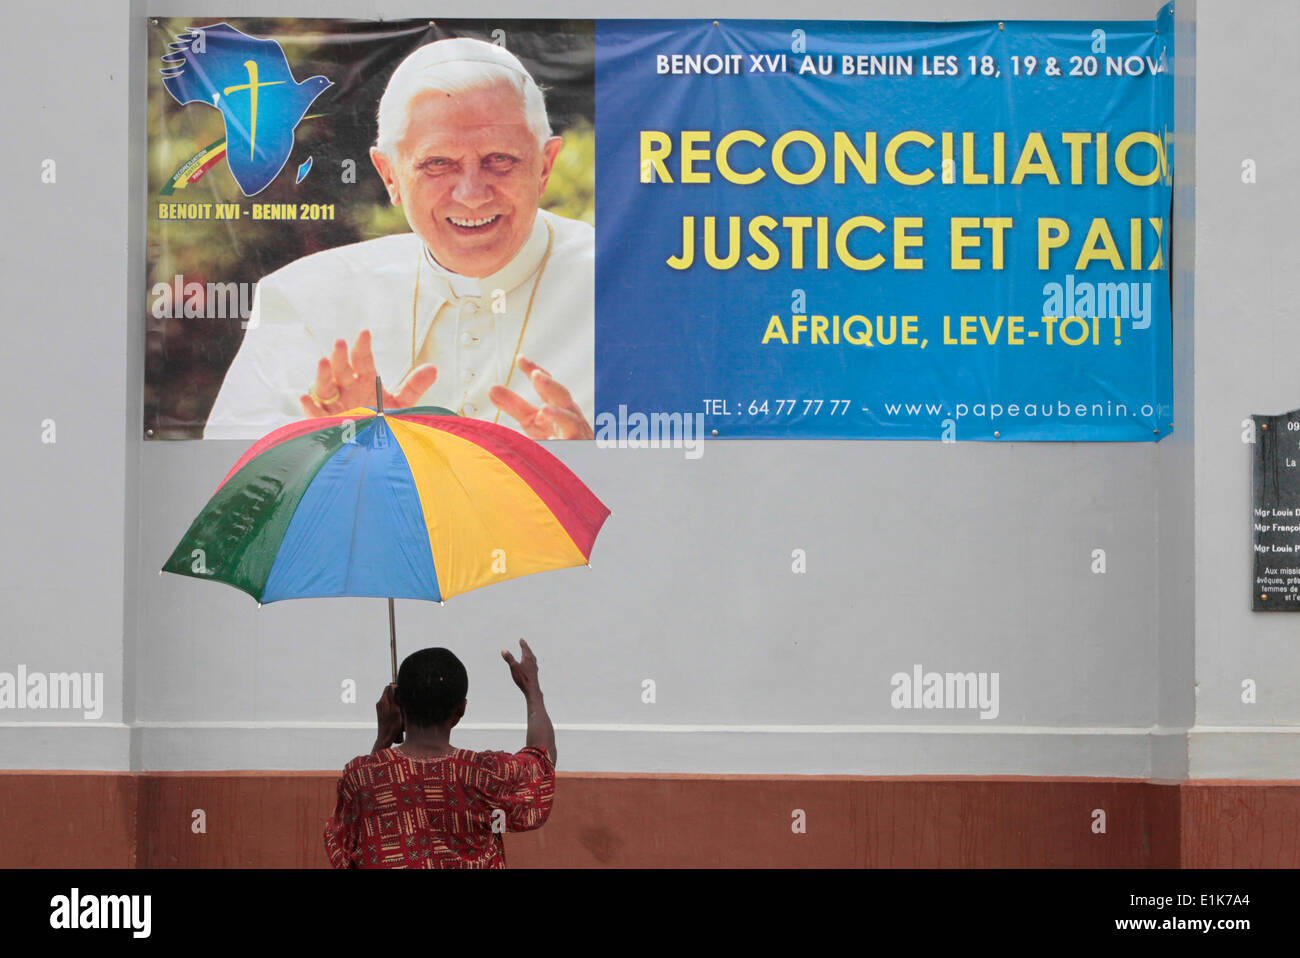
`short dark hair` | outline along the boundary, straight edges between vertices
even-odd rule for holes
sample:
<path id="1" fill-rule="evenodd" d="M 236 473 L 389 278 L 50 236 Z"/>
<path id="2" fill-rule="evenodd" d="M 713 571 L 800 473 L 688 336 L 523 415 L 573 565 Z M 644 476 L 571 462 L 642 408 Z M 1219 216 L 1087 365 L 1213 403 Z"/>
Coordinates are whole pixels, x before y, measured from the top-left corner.
<path id="1" fill-rule="evenodd" d="M 466 696 L 468 688 L 467 672 L 458 658 L 447 648 L 427 648 L 409 655 L 400 666 L 397 683 L 397 699 L 404 711 L 408 725 L 423 727 L 438 725 L 446 721 Z"/>

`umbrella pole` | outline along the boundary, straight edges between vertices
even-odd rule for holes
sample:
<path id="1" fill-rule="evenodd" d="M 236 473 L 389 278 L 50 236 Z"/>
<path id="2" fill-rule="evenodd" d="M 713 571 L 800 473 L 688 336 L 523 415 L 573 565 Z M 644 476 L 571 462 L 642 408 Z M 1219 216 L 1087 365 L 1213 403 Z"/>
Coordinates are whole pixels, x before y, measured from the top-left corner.
<path id="1" fill-rule="evenodd" d="M 392 679 L 393 683 L 397 683 L 397 668 L 394 601 L 390 596 L 388 599 L 388 611 L 390 631 L 390 651 L 391 657 Z"/>
<path id="2" fill-rule="evenodd" d="M 396 650 L 395 613 L 393 597 L 388 597 L 388 613 L 390 632 L 390 655 L 392 679 L 393 684 L 397 684 L 398 670 Z M 382 382 L 380 377 L 377 373 L 375 377 L 376 399 L 376 411 L 379 416 L 383 416 Z M 402 743 L 404 739 L 404 733 L 399 731 L 396 740 L 396 744 Z"/>
<path id="3" fill-rule="evenodd" d="M 392 682 L 396 685 L 398 672 L 396 652 L 395 615 L 394 598 L 388 597 L 388 611 L 390 631 L 390 649 L 392 676 Z M 398 731 L 394 744 L 401 744 L 404 740 L 404 731 Z"/>

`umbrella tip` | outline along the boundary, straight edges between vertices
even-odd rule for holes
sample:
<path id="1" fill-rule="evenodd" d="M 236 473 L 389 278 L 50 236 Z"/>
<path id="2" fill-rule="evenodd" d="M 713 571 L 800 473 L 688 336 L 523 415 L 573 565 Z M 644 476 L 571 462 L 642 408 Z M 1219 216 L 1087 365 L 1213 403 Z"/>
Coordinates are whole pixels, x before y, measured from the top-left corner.
<path id="1" fill-rule="evenodd" d="M 439 605 L 440 603 L 440 607 L 443 606 L 445 606 L 445 600 L 440 600 Z"/>
<path id="2" fill-rule="evenodd" d="M 260 602 L 258 602 L 257 608 L 260 610 L 262 607 L 262 603 Z"/>

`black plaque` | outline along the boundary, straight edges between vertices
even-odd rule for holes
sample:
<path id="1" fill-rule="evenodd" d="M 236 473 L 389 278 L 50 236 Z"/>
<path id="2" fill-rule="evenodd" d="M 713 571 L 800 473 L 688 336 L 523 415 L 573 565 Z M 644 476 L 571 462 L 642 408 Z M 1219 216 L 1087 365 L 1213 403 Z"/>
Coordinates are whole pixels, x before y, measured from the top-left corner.
<path id="1" fill-rule="evenodd" d="M 1252 417 L 1255 424 L 1255 446 L 1253 484 L 1254 578 L 1252 610 L 1268 612 L 1300 612 L 1300 461 L 1300 409 L 1281 415 Z"/>

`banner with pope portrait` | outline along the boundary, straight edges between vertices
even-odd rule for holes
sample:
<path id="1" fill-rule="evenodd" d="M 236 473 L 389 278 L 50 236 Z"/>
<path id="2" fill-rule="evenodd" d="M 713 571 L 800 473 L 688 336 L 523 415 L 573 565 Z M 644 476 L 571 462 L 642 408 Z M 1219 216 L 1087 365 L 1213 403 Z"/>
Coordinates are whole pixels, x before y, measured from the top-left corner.
<path id="1" fill-rule="evenodd" d="M 675 437 L 1156 441 L 1171 431 L 1172 9 L 1149 21 L 943 23 L 831 21 L 510 20 L 396 21 L 182 18 L 149 21 L 147 345 L 144 422 L 146 437 L 256 439 L 289 422 L 367 406 L 434 407 L 547 439 L 578 438 L 635 446 Z"/>

